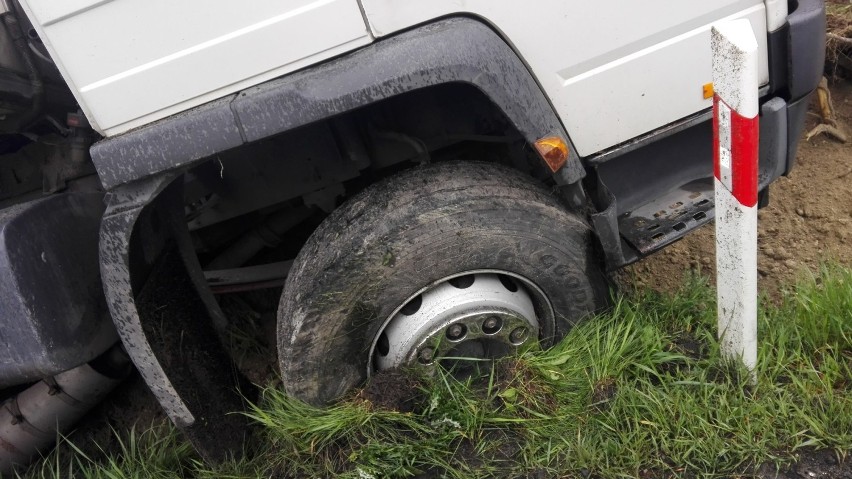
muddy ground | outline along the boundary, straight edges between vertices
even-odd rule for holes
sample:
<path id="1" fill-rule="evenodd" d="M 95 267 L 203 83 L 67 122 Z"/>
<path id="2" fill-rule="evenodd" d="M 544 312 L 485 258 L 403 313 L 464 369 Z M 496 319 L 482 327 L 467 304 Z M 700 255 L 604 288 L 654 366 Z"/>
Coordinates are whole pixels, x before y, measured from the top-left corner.
<path id="1" fill-rule="evenodd" d="M 800 275 L 816 271 L 821 261 L 830 260 L 852 267 L 852 144 L 842 144 L 824 134 L 800 142 L 796 167 L 789 177 L 782 178 L 771 186 L 770 205 L 759 212 L 759 290 L 774 300 L 779 298 L 784 287 L 791 284 Z M 715 263 L 713 225 L 711 224 L 647 259 L 619 273 L 619 282 L 626 288 L 651 288 L 665 293 L 677 290 L 686 274 L 695 271 L 712 277 Z M 167 420 L 139 375 L 135 375 L 98 407 L 71 438 L 87 452 L 97 455 L 96 442 L 115 452 L 112 429 L 123 432 L 134 426 L 139 430 Z M 800 462 L 780 472 L 764 465 L 757 477 L 786 479 L 801 478 L 852 478 L 852 459 L 841 462 L 832 451 L 806 451 L 801 453 Z M 277 302 L 276 294 L 257 294 L 246 296 L 222 296 L 223 308 L 236 311 L 236 316 L 255 316 L 258 337 L 274 338 L 274 306 Z M 261 383 L 275 376 L 274 341 L 244 343 L 237 338 L 235 352 L 249 380 Z M 831 85 L 833 103 L 840 126 L 852 137 L 852 82 L 839 80 Z M 806 130 L 813 128 L 818 120 L 810 116 Z"/>
<path id="2" fill-rule="evenodd" d="M 776 300 L 784 287 L 792 284 L 797 276 L 818 270 L 820 262 L 828 260 L 852 267 L 852 143 L 843 144 L 825 134 L 820 134 L 807 141 L 801 138 L 795 167 L 789 176 L 781 178 L 770 186 L 770 204 L 758 213 L 758 287 L 760 292 Z M 715 273 L 715 243 L 714 224 L 708 224 L 679 242 L 624 270 L 620 275 L 620 282 L 626 286 L 647 287 L 658 291 L 671 292 L 677 290 L 686 274 L 693 271 L 713 277 Z M 852 82 L 838 79 L 830 85 L 835 113 L 839 126 L 852 138 Z M 805 131 L 810 131 L 818 122 L 816 115 L 810 112 Z"/>

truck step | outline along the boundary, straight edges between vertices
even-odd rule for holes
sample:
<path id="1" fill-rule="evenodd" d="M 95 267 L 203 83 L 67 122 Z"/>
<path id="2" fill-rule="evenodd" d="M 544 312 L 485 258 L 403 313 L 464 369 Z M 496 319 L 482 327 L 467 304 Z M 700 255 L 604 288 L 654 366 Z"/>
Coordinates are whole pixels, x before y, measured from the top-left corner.
<path id="1" fill-rule="evenodd" d="M 682 186 L 632 211 L 622 213 L 618 220 L 620 233 L 629 243 L 645 256 L 681 238 L 691 231 L 711 221 L 714 215 L 713 182 L 708 180 L 697 180 Z"/>

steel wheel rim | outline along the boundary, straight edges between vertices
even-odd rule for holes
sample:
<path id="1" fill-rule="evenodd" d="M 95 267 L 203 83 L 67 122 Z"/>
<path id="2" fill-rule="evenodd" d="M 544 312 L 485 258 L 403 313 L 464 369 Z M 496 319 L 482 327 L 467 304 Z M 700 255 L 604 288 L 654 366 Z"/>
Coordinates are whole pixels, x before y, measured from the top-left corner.
<path id="1" fill-rule="evenodd" d="M 555 314 L 548 298 L 536 284 L 520 275 L 502 270 L 475 270 L 459 273 L 436 281 L 413 294 L 390 314 L 383 323 L 370 348 L 367 374 L 398 367 L 413 367 L 431 372 L 439 363 L 461 357 L 482 360 L 490 360 L 513 353 L 519 349 L 553 336 Z"/>

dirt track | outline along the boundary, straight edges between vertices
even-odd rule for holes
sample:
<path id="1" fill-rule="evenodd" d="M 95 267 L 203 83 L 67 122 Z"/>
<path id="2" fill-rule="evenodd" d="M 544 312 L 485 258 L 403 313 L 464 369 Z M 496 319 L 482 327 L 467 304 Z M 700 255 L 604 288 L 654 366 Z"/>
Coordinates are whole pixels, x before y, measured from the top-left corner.
<path id="1" fill-rule="evenodd" d="M 793 282 L 798 275 L 817 270 L 821 261 L 832 260 L 852 267 L 852 143 L 843 144 L 821 133 L 807 141 L 800 139 L 796 166 L 789 177 L 781 178 L 770 187 L 770 204 L 759 212 L 759 250 L 758 255 L 759 291 L 773 298 L 778 298 L 782 289 Z M 715 243 L 714 226 L 710 224 L 693 233 L 683 240 L 628 268 L 620 275 L 623 282 L 631 282 L 637 287 L 648 287 L 661 291 L 675 291 L 689 270 L 696 271 L 713 277 L 715 272 Z M 836 118 L 841 128 L 849 135 L 852 131 L 852 82 L 839 80 L 831 85 L 832 97 Z M 806 132 L 814 127 L 817 121 L 813 114 L 809 114 Z"/>

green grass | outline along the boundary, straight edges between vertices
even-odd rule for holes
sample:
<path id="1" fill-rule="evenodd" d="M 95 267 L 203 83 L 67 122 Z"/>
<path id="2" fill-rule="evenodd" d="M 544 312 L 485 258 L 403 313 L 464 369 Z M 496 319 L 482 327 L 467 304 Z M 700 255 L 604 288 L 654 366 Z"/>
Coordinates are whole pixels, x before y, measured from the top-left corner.
<path id="1" fill-rule="evenodd" d="M 852 270 L 827 265 L 815 276 L 803 279 L 777 306 L 766 303 L 759 315 L 759 356 L 755 385 L 748 382 L 749 374 L 721 360 L 715 335 L 714 294 L 701 279 L 693 279 L 674 297 L 645 293 L 617 300 L 612 312 L 576 326 L 564 341 L 548 351 L 529 351 L 519 358 L 501 361 L 481 381 L 459 381 L 446 373 L 421 381 L 421 403 L 414 414 L 378 409 L 363 392 L 329 409 L 314 408 L 287 397 L 276 389 L 266 389 L 260 403 L 248 414 L 263 426 L 263 446 L 252 456 L 211 472 L 205 468 L 172 430 L 164 435 L 133 434 L 120 448 L 124 453 L 97 459 L 54 452 L 25 477 L 270 477 L 409 477 L 423 472 L 441 473 L 433 477 L 526 477 L 534 472 L 544 477 L 713 477 L 747 473 L 760 463 L 788 464 L 802 449 L 833 449 L 842 457 L 852 449 Z"/>
<path id="2" fill-rule="evenodd" d="M 63 439 L 60 444 L 48 457 L 34 465 L 23 477 L 57 478 L 115 479 L 163 479 L 181 477 L 188 464 L 192 463 L 194 452 L 189 444 L 182 439 L 170 425 L 162 425 L 140 432 L 133 430 L 123 433 L 114 430 L 114 444 L 109 445 L 110 453 L 106 452 L 105 447 L 97 446 L 99 454 L 86 453 L 71 442 Z"/>

